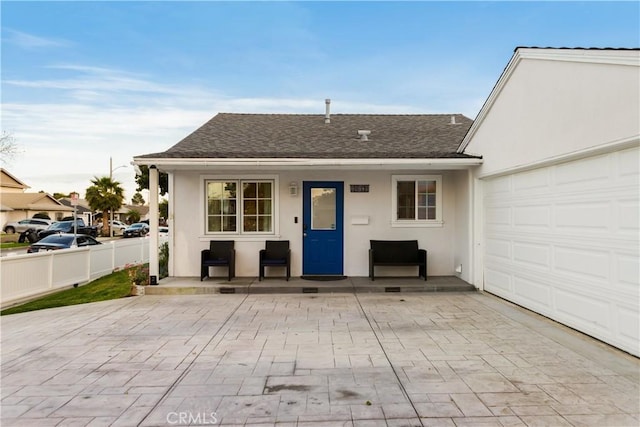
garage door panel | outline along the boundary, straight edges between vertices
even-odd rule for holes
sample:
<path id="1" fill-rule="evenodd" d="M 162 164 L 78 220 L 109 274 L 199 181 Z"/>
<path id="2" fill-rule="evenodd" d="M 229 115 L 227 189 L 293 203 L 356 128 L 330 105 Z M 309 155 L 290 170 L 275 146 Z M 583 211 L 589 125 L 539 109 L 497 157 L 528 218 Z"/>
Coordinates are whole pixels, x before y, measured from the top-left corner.
<path id="1" fill-rule="evenodd" d="M 549 229 L 550 225 L 550 215 L 551 207 L 546 206 L 529 205 L 531 206 L 520 206 L 514 207 L 514 220 L 513 222 L 515 227 L 545 229 Z"/>
<path id="2" fill-rule="evenodd" d="M 640 161 L 638 153 L 638 149 L 634 148 L 630 148 L 632 149 L 623 150 L 617 153 L 618 176 L 624 178 L 630 177 L 631 178 L 637 178 L 640 173 Z"/>
<path id="3" fill-rule="evenodd" d="M 633 290 L 634 288 L 637 293 L 639 290 L 638 284 L 640 281 L 640 262 L 637 256 L 626 255 L 618 254 L 616 258 L 617 260 L 617 277 L 619 282 L 623 284 L 631 285 Z"/>
<path id="4" fill-rule="evenodd" d="M 562 164 L 553 168 L 555 179 L 555 185 L 562 186 L 568 184 L 578 184 L 581 188 L 584 184 L 600 181 L 605 181 L 609 176 L 610 167 L 608 154 L 590 158 Z"/>
<path id="5" fill-rule="evenodd" d="M 515 242 L 513 246 L 513 260 L 530 267 L 542 267 L 546 269 L 550 268 L 551 249 L 549 245 L 538 244 L 534 243 Z"/>
<path id="6" fill-rule="evenodd" d="M 640 255 L 639 148 L 625 150 L 483 180 L 484 210 L 484 289 L 639 356 L 640 352 Z"/>
<path id="7" fill-rule="evenodd" d="M 566 228 L 574 230 L 579 229 L 588 232 L 607 232 L 610 228 L 611 220 L 610 222 L 611 203 L 593 202 L 588 203 L 557 204 L 555 208 L 555 224 L 557 228 L 562 229 Z"/>
<path id="8" fill-rule="evenodd" d="M 511 276 L 507 273 L 496 270 L 489 268 L 485 268 L 485 285 L 487 290 L 491 289 L 491 291 L 501 296 L 507 296 L 512 293 Z"/>
<path id="9" fill-rule="evenodd" d="M 494 239 L 487 239 L 486 246 L 486 250 L 488 255 L 509 260 L 511 259 L 511 241 L 506 239 L 492 238 Z"/>
<path id="10" fill-rule="evenodd" d="M 540 170 L 536 170 L 524 172 L 513 177 L 513 187 L 516 192 L 526 190 L 534 190 L 543 191 L 548 189 L 549 185 L 549 169 L 542 169 Z"/>
<path id="11" fill-rule="evenodd" d="M 640 204 L 638 200 L 621 200 L 617 205 L 617 221 L 619 229 L 632 233 L 637 233 L 640 229 Z"/>
<path id="12" fill-rule="evenodd" d="M 487 211 L 487 218 L 486 216 L 487 225 L 492 226 L 511 226 L 511 209 L 508 207 L 493 207 Z"/>
<path id="13" fill-rule="evenodd" d="M 637 347 L 640 340 L 640 323 L 638 320 L 640 317 L 640 313 L 632 308 L 622 307 L 617 312 L 617 324 L 620 325 L 619 335 L 631 346 L 635 345 Z"/>
<path id="14" fill-rule="evenodd" d="M 498 195 L 501 193 L 507 193 L 511 192 L 511 176 L 503 176 L 505 177 L 500 177 L 493 179 L 487 183 L 487 189 L 490 194 L 494 195 Z"/>
<path id="15" fill-rule="evenodd" d="M 558 312 L 569 317 L 572 324 L 576 325 L 580 325 L 584 328 L 588 328 L 601 333 L 605 332 L 611 329 L 610 314 L 610 304 L 605 301 L 583 295 L 579 295 L 574 292 L 569 292 L 562 290 L 556 290 L 555 304 Z"/>
<path id="16" fill-rule="evenodd" d="M 530 305 L 533 307 L 537 307 L 543 314 L 547 313 L 552 305 L 552 291 L 551 286 L 540 281 L 535 281 L 519 276 L 514 276 L 513 282 L 514 284 L 514 292 L 522 305 Z"/>
<path id="17" fill-rule="evenodd" d="M 554 260 L 553 265 L 554 269 L 559 270 L 565 274 L 569 273 L 575 275 L 590 277 L 598 277 L 604 279 L 608 279 L 610 270 L 610 262 L 609 253 L 602 251 L 585 249 L 573 247 L 568 247 L 556 246 L 554 253 Z"/>

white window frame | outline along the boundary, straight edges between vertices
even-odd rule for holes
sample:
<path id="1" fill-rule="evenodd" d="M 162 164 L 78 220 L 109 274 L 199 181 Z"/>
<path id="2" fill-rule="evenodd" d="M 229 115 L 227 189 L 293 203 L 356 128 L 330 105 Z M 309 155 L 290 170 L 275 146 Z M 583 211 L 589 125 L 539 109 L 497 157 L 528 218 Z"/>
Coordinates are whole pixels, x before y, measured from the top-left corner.
<path id="1" fill-rule="evenodd" d="M 392 227 L 443 227 L 442 208 L 442 175 L 392 175 L 391 180 L 392 193 L 391 214 L 391 223 Z M 423 220 L 417 219 L 397 219 L 397 186 L 399 181 L 426 181 L 435 181 L 436 185 L 436 219 L 427 219 Z M 417 205 L 417 196 L 416 203 Z"/>
<path id="2" fill-rule="evenodd" d="M 201 235 L 204 237 L 222 236 L 251 240 L 257 237 L 262 237 L 277 238 L 279 235 L 279 201 L 280 195 L 279 180 L 277 175 L 202 175 L 200 178 L 200 191 Z M 242 182 L 271 182 L 273 187 L 272 192 L 273 203 L 272 208 L 272 231 L 268 232 L 242 232 L 243 216 L 241 190 Z M 236 221 L 237 227 L 236 231 L 210 232 L 207 226 L 207 182 L 233 181 L 238 183 L 237 198 L 238 203 L 236 215 Z"/>

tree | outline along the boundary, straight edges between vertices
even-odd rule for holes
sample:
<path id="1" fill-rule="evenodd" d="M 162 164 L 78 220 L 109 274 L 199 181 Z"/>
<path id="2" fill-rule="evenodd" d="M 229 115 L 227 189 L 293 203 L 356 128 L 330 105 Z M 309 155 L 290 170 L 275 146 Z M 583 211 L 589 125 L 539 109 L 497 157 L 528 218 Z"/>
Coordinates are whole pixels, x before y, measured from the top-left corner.
<path id="1" fill-rule="evenodd" d="M 162 199 L 159 203 L 159 216 L 165 220 L 165 222 L 168 218 L 168 200 L 166 199 Z"/>
<path id="2" fill-rule="evenodd" d="M 131 200 L 132 204 L 135 205 L 144 205 L 145 203 L 145 201 L 141 193 L 140 192 L 136 192 L 133 196 Z"/>
<path id="3" fill-rule="evenodd" d="M 137 211 L 133 209 L 130 209 L 127 213 L 127 222 L 131 223 L 136 223 L 140 221 L 141 217 L 140 213 Z"/>
<path id="4" fill-rule="evenodd" d="M 65 198 L 70 198 L 70 194 L 61 193 L 57 192 L 54 192 L 53 195 L 53 197 L 57 200 Z"/>
<path id="5" fill-rule="evenodd" d="M 13 135 L 3 130 L 0 139 L 0 161 L 4 164 L 9 160 L 13 159 L 19 150 Z"/>
<path id="6" fill-rule="evenodd" d="M 149 167 L 141 164 L 140 168 L 141 174 L 136 176 L 136 183 L 138 184 L 137 191 L 141 191 L 144 189 L 149 189 Z M 160 194 L 164 196 L 164 195 L 168 193 L 168 174 L 160 172 L 159 175 L 159 182 Z"/>
<path id="7" fill-rule="evenodd" d="M 103 223 L 102 232 L 103 236 L 108 236 L 110 227 L 108 219 L 110 218 L 109 212 L 120 208 L 124 200 L 124 191 L 119 182 L 115 181 L 108 177 L 95 178 L 90 182 L 94 185 L 86 189 L 86 193 L 85 198 L 92 210 L 99 210 L 103 212 Z"/>

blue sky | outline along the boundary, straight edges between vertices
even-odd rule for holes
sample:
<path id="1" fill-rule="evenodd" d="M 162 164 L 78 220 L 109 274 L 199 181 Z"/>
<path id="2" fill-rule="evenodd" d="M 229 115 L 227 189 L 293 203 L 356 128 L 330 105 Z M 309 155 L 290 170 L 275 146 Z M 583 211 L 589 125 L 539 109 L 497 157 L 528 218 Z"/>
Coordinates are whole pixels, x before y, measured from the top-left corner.
<path id="1" fill-rule="evenodd" d="M 640 6 L 638 2 L 164 2 L 0 2 L 2 33 L 2 130 L 13 134 L 21 153 L 2 166 L 32 187 L 30 191 L 64 192 L 77 191 L 83 196 L 93 176 L 108 176 L 110 155 L 114 166 L 128 165 L 134 155 L 164 151 L 219 112 L 294 113 L 324 113 L 324 98 L 331 98 L 333 113 L 462 113 L 474 119 L 517 46 L 590 47 L 640 47 Z M 116 169 L 113 176 L 124 185 L 129 200 L 135 188 L 133 169 L 129 166 Z"/>

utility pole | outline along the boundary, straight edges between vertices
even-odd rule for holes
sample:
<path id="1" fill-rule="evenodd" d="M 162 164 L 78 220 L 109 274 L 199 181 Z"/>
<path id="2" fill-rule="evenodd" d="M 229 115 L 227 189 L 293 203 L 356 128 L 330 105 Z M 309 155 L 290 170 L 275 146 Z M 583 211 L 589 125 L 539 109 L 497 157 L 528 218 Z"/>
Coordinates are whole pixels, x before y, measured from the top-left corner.
<path id="1" fill-rule="evenodd" d="M 109 164 L 109 168 L 110 172 L 109 176 L 111 183 L 113 180 L 113 174 L 114 170 L 116 170 L 120 168 L 127 167 L 127 165 L 123 165 L 119 166 L 114 169 L 113 166 L 112 157 L 110 156 Z M 110 237 L 113 237 L 113 209 L 111 209 L 110 212 L 110 217 L 108 223 L 107 221 L 107 226 L 109 229 L 109 233 Z M 104 225 L 104 214 L 103 212 L 103 227 Z"/>

